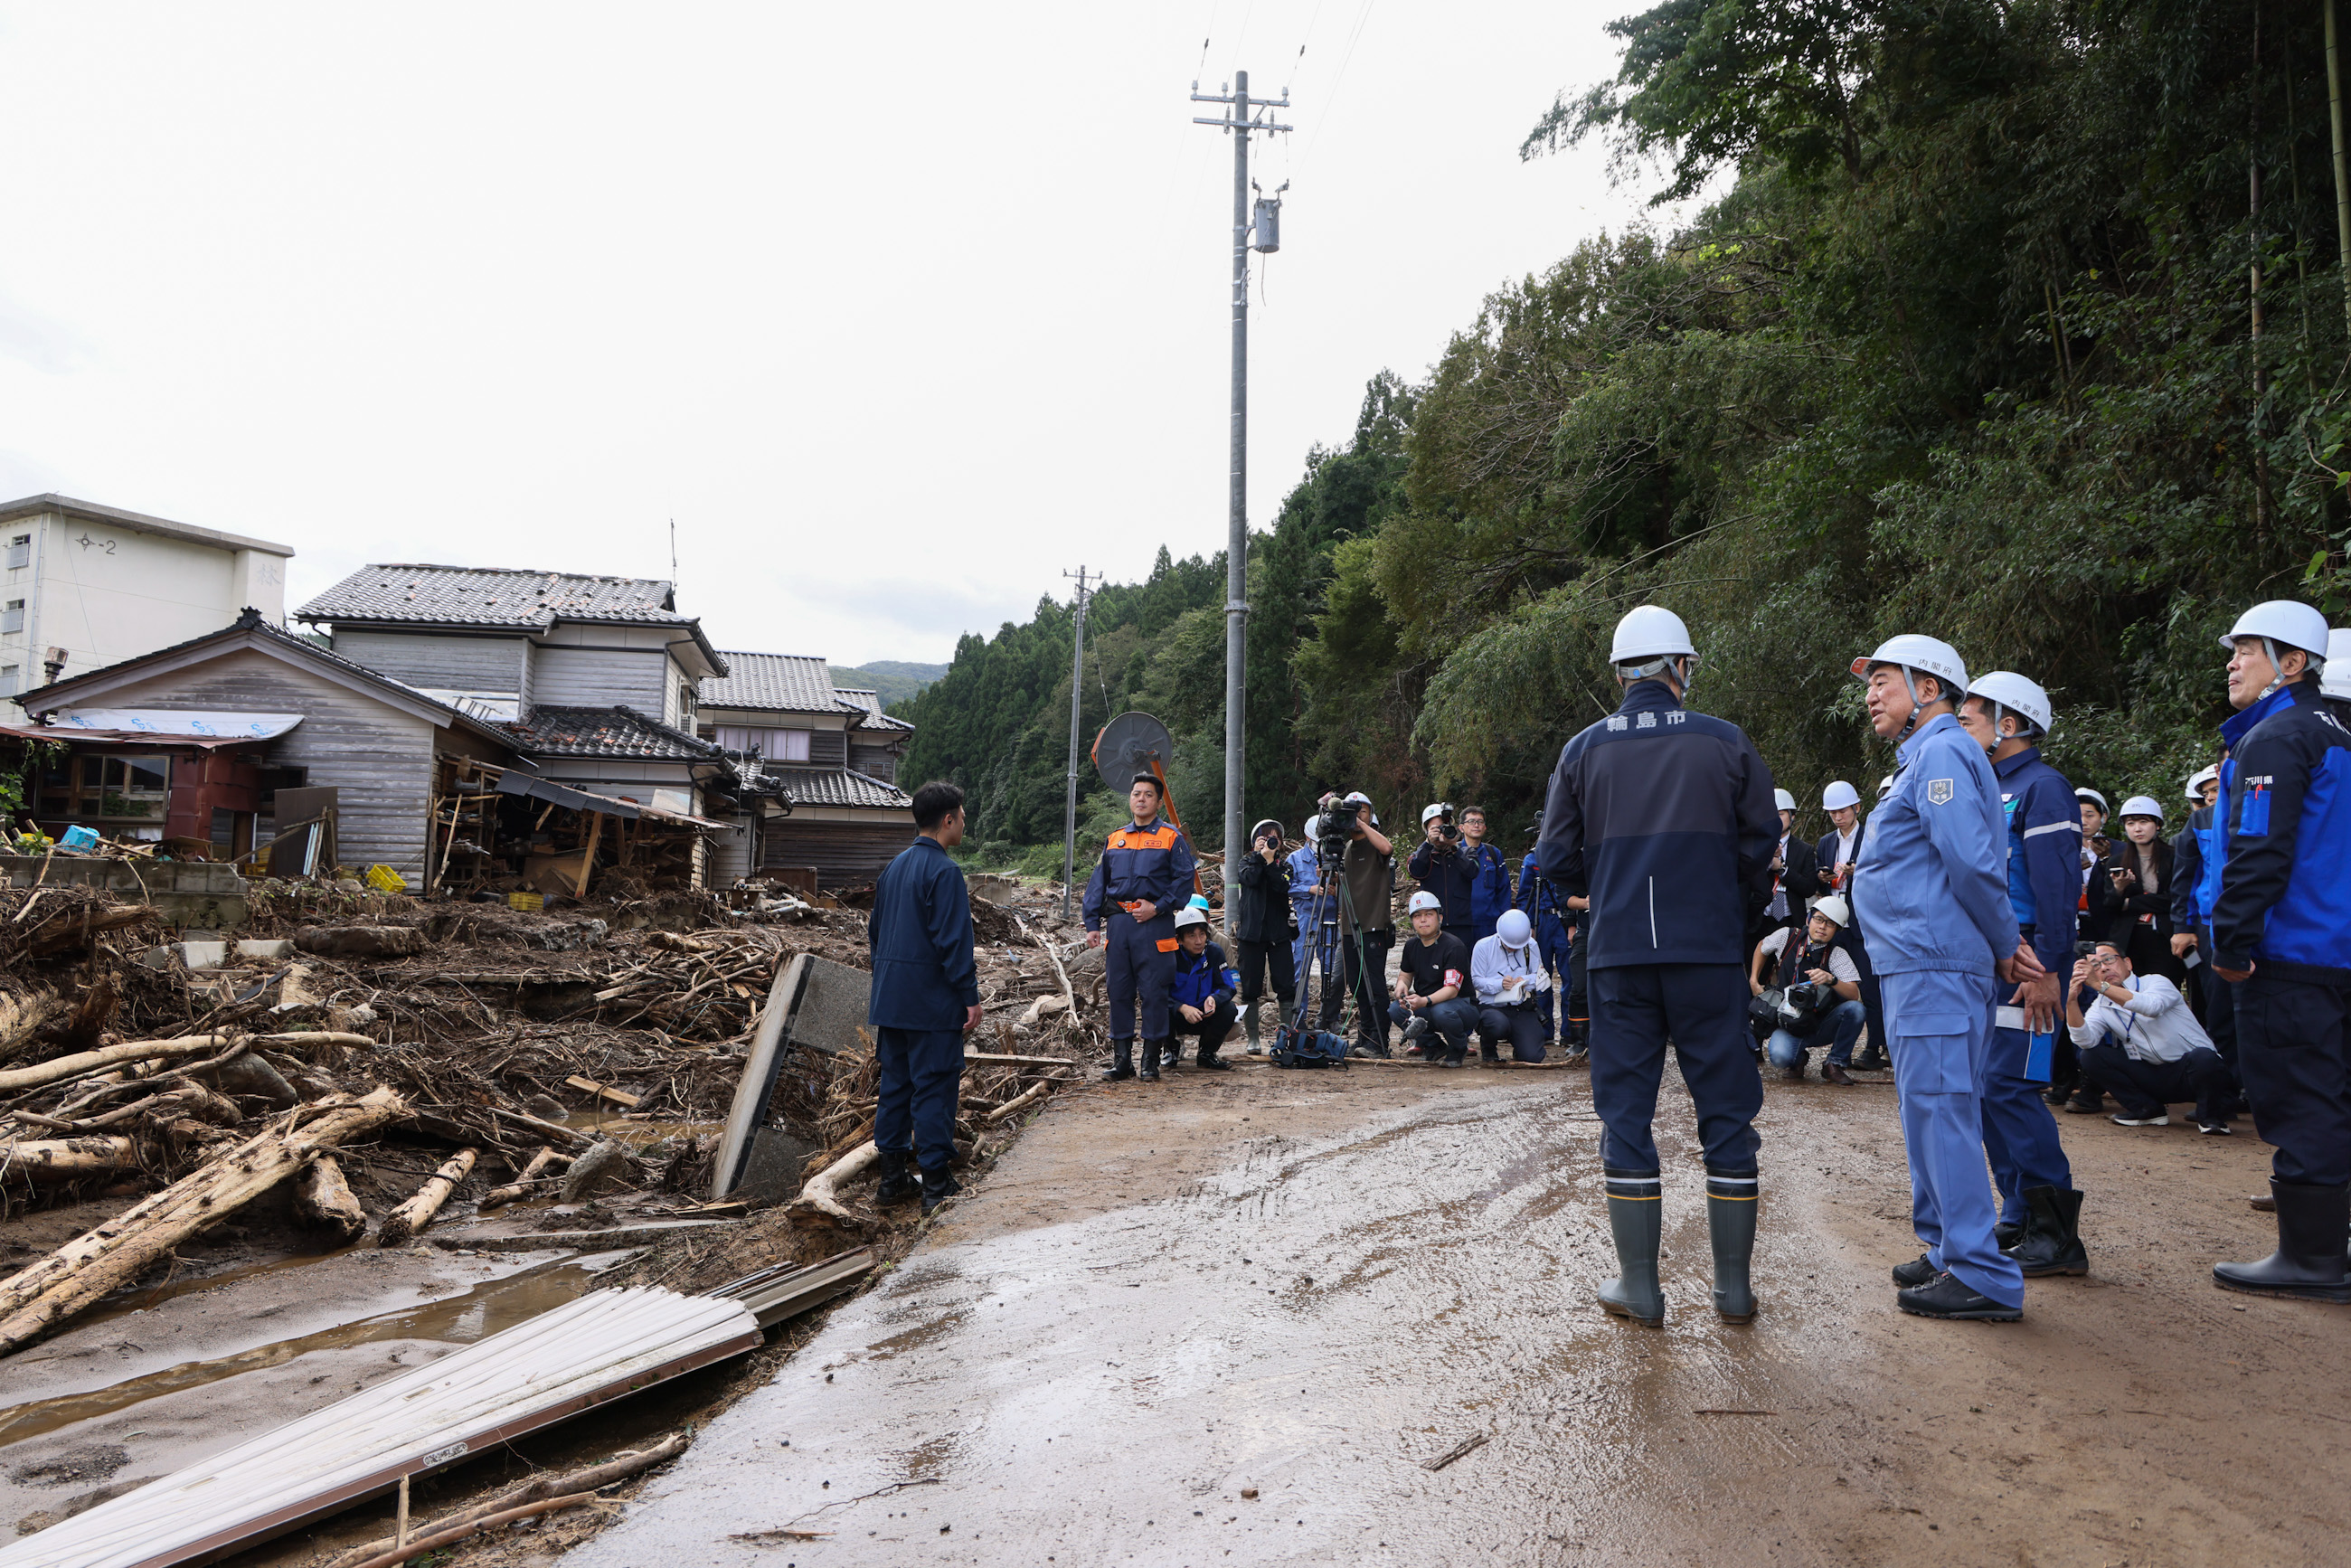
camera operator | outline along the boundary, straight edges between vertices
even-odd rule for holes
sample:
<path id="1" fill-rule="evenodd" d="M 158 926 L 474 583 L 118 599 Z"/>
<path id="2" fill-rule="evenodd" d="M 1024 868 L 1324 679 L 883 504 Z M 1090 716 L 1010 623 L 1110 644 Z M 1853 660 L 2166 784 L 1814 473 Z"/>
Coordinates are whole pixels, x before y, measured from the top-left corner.
<path id="1" fill-rule="evenodd" d="M 1286 1018 L 1290 1010 L 1294 983 L 1291 941 L 1297 935 L 1290 905 L 1290 867 L 1285 857 L 1281 824 L 1270 819 L 1259 821 L 1252 831 L 1249 853 L 1240 858 L 1236 875 L 1237 887 L 1228 920 L 1228 934 L 1234 941 L 1240 977 L 1239 998 L 1245 1008 L 1244 1023 L 1250 1055 L 1263 1054 L 1259 1001 L 1267 967 L 1271 967 L 1274 993 L 1280 1014 Z"/>
<path id="2" fill-rule="evenodd" d="M 1388 1019 L 1383 982 L 1394 937 L 1393 912 L 1394 864 L 1392 841 L 1381 831 L 1369 798 L 1357 790 L 1343 800 L 1326 795 L 1317 833 L 1335 841 L 1343 834 L 1343 848 L 1340 853 L 1340 935 L 1345 983 L 1358 1008 L 1356 1054 L 1388 1058 Z M 1326 1001 L 1325 1017 L 1335 1022 L 1335 1015 Z"/>
<path id="3" fill-rule="evenodd" d="M 1408 908 L 1415 936 L 1405 944 L 1393 988 L 1394 1000 L 1383 1019 L 1403 1026 L 1405 1041 L 1447 1067 L 1463 1067 L 1469 1031 L 1478 1025 L 1478 1007 L 1461 994 L 1469 985 L 1470 955 L 1458 938 L 1442 926 L 1442 909 L 1436 895 L 1424 890 L 1412 895 Z M 1441 1052 L 1427 1041 L 1432 1033 L 1442 1041 Z"/>
<path id="4" fill-rule="evenodd" d="M 1794 927 L 1781 927 L 1766 935 L 1753 953 L 1750 978 L 1751 994 L 1761 997 L 1768 988 L 1780 989 L 1791 1002 L 1809 1003 L 1800 1022 L 1782 1021 L 1766 1039 L 1766 1054 L 1788 1082 L 1802 1082 L 1809 1049 L 1826 1031 L 1830 1046 L 1820 1073 L 1823 1082 L 1850 1087 L 1855 1082 L 1845 1072 L 1866 1015 L 1860 999 L 1860 972 L 1850 953 L 1836 939 L 1851 917 L 1844 899 L 1831 894 L 1818 901 L 1808 919 L 1803 941 L 1798 942 Z"/>
<path id="5" fill-rule="evenodd" d="M 1462 941 L 1465 951 L 1473 940 L 1472 897 L 1473 865 L 1462 851 L 1460 830 L 1456 826 L 1451 805 L 1437 801 L 1426 807 L 1420 817 L 1425 841 L 1410 855 L 1406 868 L 1420 888 L 1439 899 L 1445 930 Z"/>
<path id="6" fill-rule="evenodd" d="M 1336 1023 L 1343 992 L 1339 978 L 1342 970 L 1334 883 L 1325 881 L 1316 838 L 1317 818 L 1310 817 L 1304 825 L 1301 841 L 1288 856 L 1289 893 L 1295 935 L 1292 941 L 1293 999 L 1307 996 L 1310 978 L 1319 968 L 1322 977 L 1319 1027 L 1327 1030 Z M 1294 999 L 1286 1010 L 1285 1023 L 1293 1019 L 1296 1003 Z"/>

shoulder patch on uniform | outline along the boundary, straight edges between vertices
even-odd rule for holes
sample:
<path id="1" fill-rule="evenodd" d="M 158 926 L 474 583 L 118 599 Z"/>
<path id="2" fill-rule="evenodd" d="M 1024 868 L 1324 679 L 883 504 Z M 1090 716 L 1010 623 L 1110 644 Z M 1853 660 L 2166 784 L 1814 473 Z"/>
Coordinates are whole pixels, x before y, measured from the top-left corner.
<path id="1" fill-rule="evenodd" d="M 1956 796 L 1955 780 L 1948 778 L 1930 780 L 1928 784 L 1926 791 L 1927 798 L 1930 803 L 1938 806 L 1949 803 Z"/>

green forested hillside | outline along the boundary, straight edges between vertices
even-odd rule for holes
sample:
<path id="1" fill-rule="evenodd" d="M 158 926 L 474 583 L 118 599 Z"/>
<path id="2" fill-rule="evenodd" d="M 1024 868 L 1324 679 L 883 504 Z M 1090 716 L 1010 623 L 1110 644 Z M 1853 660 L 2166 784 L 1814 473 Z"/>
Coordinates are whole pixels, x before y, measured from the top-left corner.
<path id="1" fill-rule="evenodd" d="M 874 690 L 885 709 L 892 704 L 911 699 L 946 673 L 947 665 L 901 661 L 874 661 L 857 667 L 830 666 L 830 674 L 836 687 L 869 688 Z"/>
<path id="2" fill-rule="evenodd" d="M 1614 25 L 1626 50 L 1617 79 L 1531 110 L 1527 156 L 1581 135 L 1605 137 L 1659 193 L 1687 193 L 1727 166 L 1736 181 L 1686 232 L 1608 235 L 1490 297 L 1420 386 L 1375 377 L 1352 439 L 1308 457 L 1305 475 L 1252 553 L 1249 811 L 1298 819 L 1315 787 L 1365 787 L 1397 818 L 1427 794 L 1484 798 L 1518 837 L 1562 740 L 1614 706 L 1606 633 L 1624 608 L 1652 600 L 1685 615 L 1705 656 L 1692 703 L 1742 722 L 1800 798 L 1838 776 L 1869 786 L 1891 760 L 1863 727 L 1847 662 L 1894 631 L 1929 631 L 1956 642 L 1973 669 L 2017 668 L 2051 686 L 2060 713 L 2051 758 L 2078 781 L 2174 801 L 2223 710 L 2217 636 L 2247 601 L 2294 595 L 2341 612 L 2346 508 L 2339 482 L 2347 321 L 2318 7 L 2181 1 L 1791 5 L 1678 0 Z M 963 643 L 946 676 L 918 701 L 917 771 L 952 773 L 975 788 L 984 835 L 1018 843 L 1057 838 L 1067 694 L 1067 610 L 1041 603 L 1036 621 Z M 1185 816 L 1215 843 L 1221 697 L 1220 564 L 1191 560 L 1102 596 L 1108 635 L 1087 716 L 1140 705 L 1168 719 L 1185 753 Z"/>

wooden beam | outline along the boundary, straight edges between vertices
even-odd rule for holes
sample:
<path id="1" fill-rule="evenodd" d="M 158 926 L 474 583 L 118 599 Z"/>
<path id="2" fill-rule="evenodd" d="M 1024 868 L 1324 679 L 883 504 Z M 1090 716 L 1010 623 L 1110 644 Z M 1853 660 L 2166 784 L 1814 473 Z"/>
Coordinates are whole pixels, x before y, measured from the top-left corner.
<path id="1" fill-rule="evenodd" d="M 575 888 L 575 897 L 584 898 L 594 869 L 595 857 L 604 815 L 601 812 L 590 811 L 590 824 L 583 852 L 578 879 Z"/>

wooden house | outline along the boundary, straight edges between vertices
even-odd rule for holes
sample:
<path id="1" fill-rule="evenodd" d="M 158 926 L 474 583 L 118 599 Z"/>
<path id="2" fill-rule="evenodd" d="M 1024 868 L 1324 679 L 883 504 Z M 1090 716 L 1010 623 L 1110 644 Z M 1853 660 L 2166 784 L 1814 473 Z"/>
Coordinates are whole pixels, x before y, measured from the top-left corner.
<path id="1" fill-rule="evenodd" d="M 723 655 L 728 673 L 702 684 L 699 732 L 746 769 L 779 783 L 789 800 L 788 810 L 770 806 L 761 814 L 750 865 L 763 873 L 810 874 L 820 886 L 846 886 L 871 881 L 908 842 L 914 833 L 911 796 L 897 780 L 897 763 L 912 734 L 912 726 L 882 714 L 874 692 L 835 688 L 823 658 L 729 651 Z"/>

